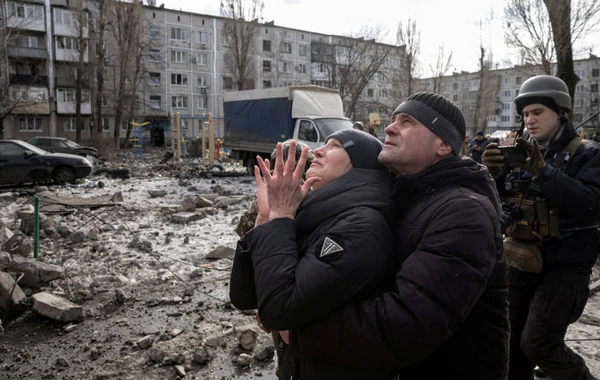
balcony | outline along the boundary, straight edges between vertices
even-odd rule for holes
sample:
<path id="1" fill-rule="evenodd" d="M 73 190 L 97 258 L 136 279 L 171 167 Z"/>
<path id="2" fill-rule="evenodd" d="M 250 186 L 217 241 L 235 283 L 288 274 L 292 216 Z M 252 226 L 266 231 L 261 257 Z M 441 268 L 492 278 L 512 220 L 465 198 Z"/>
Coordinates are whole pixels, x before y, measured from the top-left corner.
<path id="1" fill-rule="evenodd" d="M 16 105 L 11 112 L 12 114 L 27 115 L 50 115 L 50 105 L 48 101 L 43 102 L 21 101 L 16 104 Z M 11 102 L 11 106 L 15 103 Z"/>
<path id="2" fill-rule="evenodd" d="M 63 102 L 57 101 L 57 114 L 76 114 L 76 106 L 75 102 Z M 81 111 L 82 115 L 91 115 L 91 104 L 88 100 L 87 102 L 82 102 L 81 107 Z"/>
<path id="3" fill-rule="evenodd" d="M 11 85 L 32 85 L 44 87 L 48 87 L 48 76 L 44 75 L 30 75 L 14 74 L 10 74 L 9 81 Z"/>
<path id="4" fill-rule="evenodd" d="M 55 22 L 54 27 L 54 34 L 57 36 L 64 36 L 77 37 L 79 36 L 79 32 L 77 27 L 73 25 L 57 24 Z M 82 31 L 83 37 L 87 39 L 89 35 L 89 31 L 87 27 L 84 27 Z"/>
<path id="5" fill-rule="evenodd" d="M 23 47 L 8 46 L 8 55 L 14 57 L 24 57 L 38 59 L 48 59 L 48 54 L 46 49 Z"/>
<path id="6" fill-rule="evenodd" d="M 9 17 L 7 21 L 7 26 L 10 28 L 25 30 L 45 32 L 45 24 L 43 19 L 28 18 L 14 17 Z"/>
<path id="7" fill-rule="evenodd" d="M 56 77 L 55 79 L 55 83 L 56 87 L 75 88 L 77 84 L 76 83 L 76 79 L 71 77 L 67 78 L 61 77 Z M 89 89 L 90 87 L 90 83 L 88 79 L 83 79 L 83 80 L 81 84 L 83 89 Z"/>
<path id="8" fill-rule="evenodd" d="M 79 60 L 79 51 L 75 50 L 63 49 L 56 48 L 56 54 L 55 58 L 57 61 L 61 61 L 78 62 Z M 87 49 L 85 50 L 83 60 L 84 62 L 88 62 L 88 53 Z"/>

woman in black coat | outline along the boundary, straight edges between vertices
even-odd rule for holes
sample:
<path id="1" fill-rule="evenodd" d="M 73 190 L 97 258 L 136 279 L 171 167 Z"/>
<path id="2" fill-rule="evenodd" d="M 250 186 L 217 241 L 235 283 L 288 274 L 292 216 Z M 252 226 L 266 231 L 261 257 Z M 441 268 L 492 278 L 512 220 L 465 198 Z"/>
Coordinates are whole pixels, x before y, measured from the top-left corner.
<path id="1" fill-rule="evenodd" d="M 319 177 L 297 211 L 294 219 L 269 215 L 266 188 L 256 171 L 260 212 L 255 227 L 241 238 L 238 244 L 231 277 L 230 296 L 233 305 L 240 309 L 258 309 L 260 320 L 266 328 L 277 331 L 290 330 L 289 339 L 295 340 L 295 329 L 313 322 L 353 300 L 370 298 L 383 292 L 393 280 L 394 270 L 393 240 L 390 227 L 395 213 L 395 205 L 390 195 L 390 177 L 387 170 L 376 160 L 382 145 L 377 138 L 357 130 L 349 129 L 334 133 L 328 139 L 326 145 L 314 151 L 315 158 L 306 174 L 307 179 Z M 295 352 L 294 377 L 304 379 L 390 379 L 390 367 L 361 370 L 339 367 Z M 263 174 L 271 176 L 265 169 Z"/>

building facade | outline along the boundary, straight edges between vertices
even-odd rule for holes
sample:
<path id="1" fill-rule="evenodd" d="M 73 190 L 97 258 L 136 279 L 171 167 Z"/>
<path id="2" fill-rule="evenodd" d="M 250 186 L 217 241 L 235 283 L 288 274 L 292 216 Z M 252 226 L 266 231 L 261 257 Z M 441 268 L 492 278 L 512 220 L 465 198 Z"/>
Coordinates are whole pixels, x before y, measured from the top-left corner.
<path id="1" fill-rule="evenodd" d="M 120 34 L 132 32 L 125 27 L 121 31 L 113 23 L 100 42 L 98 1 L 29 0 L 25 1 L 5 1 L 3 8 L 6 22 L 2 26 L 2 41 L 7 53 L 6 60 L 0 64 L 0 80 L 4 81 L 7 95 L 4 99 L 0 95 L 0 116 L 4 111 L 4 138 L 27 139 L 39 135 L 75 138 L 77 107 L 80 114 L 81 139 L 87 140 L 94 137 L 93 117 L 101 110 L 101 133 L 108 137 L 116 134 L 123 138 L 131 122 L 139 123 L 146 122 L 164 128 L 171 113 L 180 113 L 183 134 L 189 138 L 201 135 L 200 127 L 209 113 L 222 125 L 224 93 L 236 89 L 228 61 L 231 57 L 229 48 L 225 46 L 224 27 L 228 19 L 153 6 L 143 6 L 143 36 L 136 45 L 136 56 L 127 55 Z M 357 71 L 369 66 L 385 50 L 386 56 L 374 72 L 364 71 L 369 78 L 358 93 L 346 91 L 343 105 L 355 107 L 351 119 L 366 121 L 375 113 L 384 126 L 392 109 L 398 105 L 404 95 L 397 85 L 402 80 L 405 57 L 403 48 L 353 38 L 320 34 L 278 26 L 272 22 L 259 25 L 250 53 L 251 69 L 249 88 L 315 84 L 333 88 L 342 87 L 340 71 L 349 63 L 342 60 L 351 45 L 367 47 L 362 53 Z M 97 73 L 101 46 L 104 45 L 103 74 L 103 91 L 99 93 Z M 318 52 L 326 45 L 331 55 L 327 63 Z M 221 127 L 216 137 L 223 134 Z M 132 105 L 124 108 L 124 102 Z"/>

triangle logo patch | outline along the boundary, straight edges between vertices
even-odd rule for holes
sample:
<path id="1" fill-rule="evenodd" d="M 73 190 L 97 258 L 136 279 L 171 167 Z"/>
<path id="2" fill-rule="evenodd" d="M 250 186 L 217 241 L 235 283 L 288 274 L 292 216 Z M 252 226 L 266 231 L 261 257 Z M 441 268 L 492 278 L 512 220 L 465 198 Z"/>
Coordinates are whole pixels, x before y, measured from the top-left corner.
<path id="1" fill-rule="evenodd" d="M 337 243 L 331 239 L 327 237 L 325 237 L 325 239 L 323 243 L 319 257 L 319 258 L 323 258 L 323 257 L 334 253 L 343 251 L 343 248 Z"/>

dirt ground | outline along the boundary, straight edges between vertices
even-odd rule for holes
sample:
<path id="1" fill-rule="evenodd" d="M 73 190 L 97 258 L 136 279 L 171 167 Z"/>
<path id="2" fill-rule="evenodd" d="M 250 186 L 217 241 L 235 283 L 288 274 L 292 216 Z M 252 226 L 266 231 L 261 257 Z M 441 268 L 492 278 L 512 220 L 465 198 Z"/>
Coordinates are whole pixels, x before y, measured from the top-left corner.
<path id="1" fill-rule="evenodd" d="M 83 307 L 84 320 L 74 323 L 57 323 L 28 310 L 3 319 L 4 332 L 0 334 L 0 379 L 117 379 L 121 380 L 208 379 L 276 379 L 272 345 L 269 334 L 257 330 L 252 313 L 243 313 L 233 308 L 228 300 L 228 285 L 232 254 L 239 236 L 233 231 L 239 217 L 250 205 L 254 190 L 253 177 L 242 175 L 244 168 L 229 164 L 222 164 L 224 171 L 239 173 L 225 177 L 218 167 L 208 171 L 195 158 L 185 159 L 181 170 L 170 164 L 159 164 L 166 151 L 156 150 L 145 153 L 143 159 L 134 159 L 132 153 L 126 151 L 98 167 L 130 169 L 130 178 L 111 178 L 105 173 L 88 177 L 83 183 L 72 186 L 22 187 L 0 189 L 0 225 L 18 231 L 20 224 L 18 210 L 32 202 L 34 194 L 41 199 L 41 210 L 51 222 L 40 238 L 40 261 L 65 267 L 66 277 L 46 284 L 39 289 L 23 288 L 27 295 L 43 290 L 68 299 Z M 568 334 L 571 346 L 584 357 L 595 375 L 600 377 L 600 333 L 600 298 L 592 296 L 580 321 L 572 325 Z M 200 219 L 186 224 L 172 223 L 172 215 L 198 197 L 213 198 L 212 206 L 195 204 Z M 251 338 L 246 350 L 239 345 L 245 336 Z"/>

